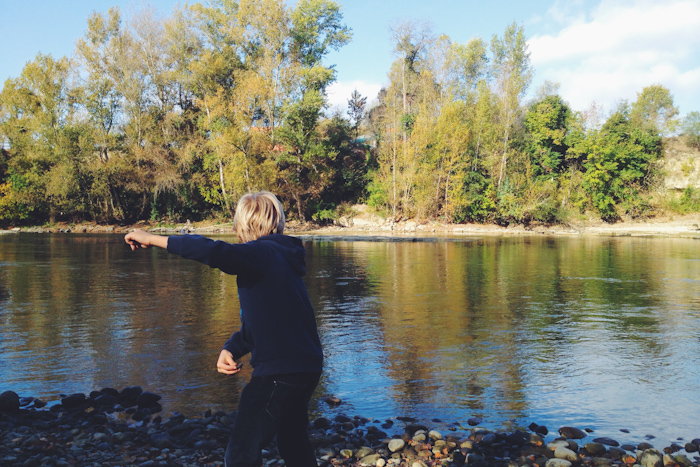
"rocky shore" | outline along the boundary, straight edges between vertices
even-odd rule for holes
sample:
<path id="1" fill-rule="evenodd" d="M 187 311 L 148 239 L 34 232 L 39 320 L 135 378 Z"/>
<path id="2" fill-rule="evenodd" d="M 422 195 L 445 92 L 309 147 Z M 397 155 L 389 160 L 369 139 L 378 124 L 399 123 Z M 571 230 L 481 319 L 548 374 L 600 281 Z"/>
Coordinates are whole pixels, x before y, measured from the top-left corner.
<path id="1" fill-rule="evenodd" d="M 574 221 L 564 225 L 516 225 L 504 226 L 493 224 L 453 224 L 435 221 L 426 221 L 406 220 L 395 222 L 372 213 L 363 206 L 354 206 L 358 210 L 354 216 L 337 219 L 333 225 L 321 226 L 311 223 L 301 224 L 293 220 L 287 224 L 286 232 L 295 235 L 307 235 L 354 237 L 371 235 L 377 237 L 428 237 L 492 235 L 617 236 L 700 238 L 700 214 L 670 217 L 660 217 L 642 220 L 627 220 L 614 223 L 608 223 L 593 219 Z M 105 225 L 92 222 L 76 224 L 61 223 L 43 226 L 23 227 L 16 227 L 5 230 L 0 230 L 0 234 L 18 232 L 43 233 L 67 233 L 122 234 L 138 228 L 161 234 L 192 233 L 205 235 L 233 233 L 232 223 L 219 223 L 207 222 L 168 224 L 143 221 L 133 225 Z"/>
<path id="2" fill-rule="evenodd" d="M 221 466 L 234 413 L 208 411 L 199 417 L 189 418 L 177 413 L 164 418 L 159 395 L 144 391 L 139 387 L 127 387 L 120 391 L 107 388 L 92 393 L 63 396 L 59 402 L 49 407 L 45 402 L 8 391 L 0 394 L 0 465 L 5 467 L 76 466 Z M 331 419 L 319 418 L 310 422 L 310 433 L 320 467 L 435 467 L 439 466 L 560 467 L 594 466 L 689 467 L 699 465 L 698 449 L 700 440 L 657 448 L 646 442 L 635 445 L 621 445 L 615 440 L 607 437 L 597 438 L 592 431 L 560 426 L 554 433 L 534 423 L 528 427 L 507 431 L 493 431 L 480 427 L 481 419 L 469 419 L 466 427 L 454 422 L 441 433 L 420 421 L 405 417 L 388 420 L 371 420 L 358 416 L 338 415 Z M 273 443 L 263 453 L 263 467 L 281 467 L 283 463 Z M 338 404 L 337 400 L 330 398 L 329 403 Z"/>

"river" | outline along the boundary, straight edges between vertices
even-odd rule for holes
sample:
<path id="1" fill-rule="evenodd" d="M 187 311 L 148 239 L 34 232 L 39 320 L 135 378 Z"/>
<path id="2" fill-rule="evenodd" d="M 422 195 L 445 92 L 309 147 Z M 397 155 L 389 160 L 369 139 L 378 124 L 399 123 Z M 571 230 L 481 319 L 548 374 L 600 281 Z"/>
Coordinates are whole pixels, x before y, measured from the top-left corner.
<path id="1" fill-rule="evenodd" d="M 326 357 L 325 371 L 312 405 L 313 416 L 357 415 L 380 420 L 406 415 L 444 429 L 477 416 L 490 428 L 510 428 L 535 422 L 554 431 L 563 424 L 593 429 L 598 436 L 610 436 L 622 442 L 637 442 L 654 437 L 665 442 L 700 437 L 700 364 L 700 256 L 696 239 L 494 236 L 447 238 L 395 242 L 366 239 L 326 241 L 304 236 L 309 270 L 305 279 L 314 305 Z M 221 345 L 240 324 L 235 278 L 155 249 L 130 252 L 121 235 L 43 234 L 0 235 L 0 389 L 56 401 L 63 394 L 137 385 L 163 396 L 164 411 L 196 416 L 208 409 L 232 411 L 251 370 L 246 360 L 243 373 L 228 378 L 214 368 Z M 343 400 L 337 408 L 322 401 L 327 394 Z"/>

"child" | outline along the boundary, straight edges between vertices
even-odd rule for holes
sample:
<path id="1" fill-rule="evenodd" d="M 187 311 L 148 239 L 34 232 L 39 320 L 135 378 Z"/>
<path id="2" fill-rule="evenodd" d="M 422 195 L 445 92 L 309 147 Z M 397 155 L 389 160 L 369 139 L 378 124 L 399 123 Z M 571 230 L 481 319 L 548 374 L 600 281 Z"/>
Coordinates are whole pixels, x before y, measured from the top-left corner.
<path id="1" fill-rule="evenodd" d="M 261 467 L 261 451 L 276 434 L 278 450 L 287 467 L 315 467 L 317 463 L 308 436 L 308 403 L 321 375 L 323 356 L 314 314 L 302 277 L 305 273 L 305 250 L 300 240 L 283 234 L 285 219 L 281 203 L 271 192 L 245 194 L 238 203 L 234 217 L 234 225 L 240 244 L 231 244 L 195 235 L 165 237 L 137 230 L 126 235 L 125 240 L 133 250 L 141 247 L 156 246 L 188 259 L 192 259 L 236 276 L 241 310 L 241 327 L 224 345 L 217 362 L 219 373 L 230 375 L 240 372 L 238 359 L 250 352 L 253 371 L 251 380 L 242 391 L 236 418 L 226 452 L 225 463 L 226 467 L 239 466 Z"/>

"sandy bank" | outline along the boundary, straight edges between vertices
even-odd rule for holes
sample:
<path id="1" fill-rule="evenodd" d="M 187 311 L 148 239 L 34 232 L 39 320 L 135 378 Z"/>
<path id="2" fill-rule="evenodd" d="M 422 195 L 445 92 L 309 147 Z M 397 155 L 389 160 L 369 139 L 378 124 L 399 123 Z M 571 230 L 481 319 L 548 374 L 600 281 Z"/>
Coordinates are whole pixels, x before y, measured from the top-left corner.
<path id="1" fill-rule="evenodd" d="M 538 235 L 565 236 L 616 236 L 700 238 L 700 214 L 681 216 L 670 218 L 657 218 L 640 221 L 631 220 L 612 223 L 597 221 L 578 222 L 554 226 L 534 225 L 526 226 L 520 225 L 502 226 L 494 224 L 451 224 L 432 221 L 419 222 L 414 220 L 395 222 L 386 221 L 378 216 L 362 214 L 351 219 L 341 219 L 337 225 L 321 226 L 311 223 L 302 224 L 293 221 L 288 223 L 286 232 L 293 235 L 376 236 L 426 237 L 435 236 L 471 236 Z M 6 234 L 22 232 L 41 233 L 71 233 L 120 234 L 139 228 L 160 234 L 193 233 L 206 235 L 234 233 L 231 223 L 220 224 L 211 222 L 185 223 L 167 225 L 142 221 L 134 225 L 106 225 L 94 223 L 68 224 L 54 224 L 49 226 L 19 227 L 7 230 L 0 230 L 0 234 Z"/>

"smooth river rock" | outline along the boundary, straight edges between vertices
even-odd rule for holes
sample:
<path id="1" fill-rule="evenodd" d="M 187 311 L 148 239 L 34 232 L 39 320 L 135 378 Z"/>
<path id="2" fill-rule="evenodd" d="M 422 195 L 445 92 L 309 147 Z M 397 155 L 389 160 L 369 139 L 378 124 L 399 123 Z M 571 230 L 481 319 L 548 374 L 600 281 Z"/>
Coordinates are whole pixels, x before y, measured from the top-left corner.
<path id="1" fill-rule="evenodd" d="M 404 448 L 405 444 L 405 443 L 403 439 L 392 439 L 388 444 L 388 449 L 392 452 L 396 452 Z"/>
<path id="2" fill-rule="evenodd" d="M 570 467 L 573 465 L 570 461 L 563 459 L 556 458 L 552 458 L 552 459 L 547 460 L 545 464 L 545 467 Z"/>
<path id="3" fill-rule="evenodd" d="M 638 463 L 643 467 L 663 467 L 663 454 L 659 451 L 655 449 L 647 449 L 640 454 L 638 458 Z"/>
<path id="4" fill-rule="evenodd" d="M 555 449 L 554 454 L 555 458 L 562 459 L 566 460 L 573 463 L 579 460 L 578 456 L 575 452 L 568 448 L 560 446 Z"/>
<path id="5" fill-rule="evenodd" d="M 586 432 L 580 429 L 573 427 L 564 426 L 559 429 L 559 432 L 561 436 L 567 439 L 582 439 L 588 436 Z"/>
<path id="6" fill-rule="evenodd" d="M 4 391 L 0 396 L 0 412 L 14 412 L 19 410 L 20 404 L 20 399 L 17 393 L 10 391 Z"/>

